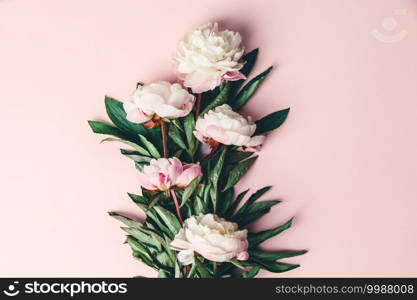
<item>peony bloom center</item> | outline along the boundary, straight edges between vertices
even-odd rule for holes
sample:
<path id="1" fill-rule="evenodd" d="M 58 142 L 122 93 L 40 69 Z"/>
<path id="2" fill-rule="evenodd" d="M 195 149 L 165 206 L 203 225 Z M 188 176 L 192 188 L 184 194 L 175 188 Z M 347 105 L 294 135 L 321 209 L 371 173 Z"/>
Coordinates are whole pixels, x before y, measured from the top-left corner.
<path id="1" fill-rule="evenodd" d="M 170 189 L 184 189 L 197 177 L 203 175 L 199 164 L 183 164 L 178 158 L 174 157 L 172 158 L 168 158 L 152 159 L 148 165 L 144 167 L 142 171 L 138 175 L 140 185 L 145 189 L 149 191 L 166 191 Z"/>

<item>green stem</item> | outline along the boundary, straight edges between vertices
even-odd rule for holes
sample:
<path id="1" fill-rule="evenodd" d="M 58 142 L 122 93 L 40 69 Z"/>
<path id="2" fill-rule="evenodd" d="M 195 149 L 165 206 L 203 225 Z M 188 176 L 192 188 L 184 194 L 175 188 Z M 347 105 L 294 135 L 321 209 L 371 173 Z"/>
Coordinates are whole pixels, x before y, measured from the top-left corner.
<path id="1" fill-rule="evenodd" d="M 213 260 L 213 273 L 214 277 L 216 277 L 217 269 L 217 262 L 214 262 Z"/>
<path id="2" fill-rule="evenodd" d="M 202 94 L 198 94 L 197 96 L 196 103 L 196 112 L 195 110 L 196 119 L 197 119 L 200 113 L 201 106 Z"/>
<path id="3" fill-rule="evenodd" d="M 162 119 L 161 122 L 161 131 L 163 147 L 163 152 L 164 158 L 167 158 L 168 156 L 167 143 L 166 126 L 164 121 Z"/>
<path id="4" fill-rule="evenodd" d="M 179 219 L 181 226 L 183 223 L 183 221 L 177 197 L 175 191 L 171 189 L 170 191 L 175 207 L 178 219 Z"/>

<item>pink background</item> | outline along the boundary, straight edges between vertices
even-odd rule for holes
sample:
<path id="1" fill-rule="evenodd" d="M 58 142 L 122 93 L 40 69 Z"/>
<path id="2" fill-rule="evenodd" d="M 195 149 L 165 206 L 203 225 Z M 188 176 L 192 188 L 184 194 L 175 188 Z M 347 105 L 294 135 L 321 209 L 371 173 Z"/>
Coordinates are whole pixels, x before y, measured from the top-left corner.
<path id="1" fill-rule="evenodd" d="M 257 164 L 239 186 L 257 188 L 271 184 L 275 187 L 264 199 L 281 199 L 286 200 L 253 227 L 263 230 L 296 215 L 294 227 L 265 245 L 269 249 L 310 249 L 308 254 L 288 261 L 301 263 L 302 267 L 285 274 L 260 273 L 265 276 L 417 276 L 417 158 L 417 1 L 347 0 L 286 1 L 262 0 L 135 1 L 119 0 L 39 0 L 35 1 L 3 0 L 0 4 L 0 122 L 2 145 L 0 149 L 1 214 L 0 223 L 0 276 L 116 276 L 153 275 L 152 271 L 131 258 L 118 222 L 107 216 L 106 211 L 114 210 L 141 215 L 125 194 L 138 190 L 133 164 L 120 155 L 116 144 L 99 144 L 100 137 L 91 134 L 86 119 L 106 119 L 103 102 L 104 93 L 123 100 L 131 93 L 137 80 L 145 81 L 172 77 L 171 57 L 179 38 L 190 28 L 210 20 L 218 20 L 228 27 L 242 32 L 247 49 L 262 48 L 255 72 L 260 72 L 271 64 L 277 66 L 245 111 L 257 118 L 276 110 L 291 106 L 291 114 L 283 127 L 268 138 Z M 383 42 L 387 37 L 392 43 Z"/>

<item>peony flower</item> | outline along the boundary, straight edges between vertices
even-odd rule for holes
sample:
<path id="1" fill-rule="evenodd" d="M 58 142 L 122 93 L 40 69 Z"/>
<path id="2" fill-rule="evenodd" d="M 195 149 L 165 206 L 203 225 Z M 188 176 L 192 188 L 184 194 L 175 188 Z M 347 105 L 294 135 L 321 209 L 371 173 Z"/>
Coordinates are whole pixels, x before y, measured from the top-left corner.
<path id="1" fill-rule="evenodd" d="M 224 81 L 232 81 L 246 78 L 243 74 L 239 72 L 243 65 L 239 61 L 243 54 L 244 50 L 241 44 L 241 37 L 239 33 L 227 30 L 219 31 L 217 23 L 208 23 L 186 34 L 183 40 L 179 42 L 176 55 L 174 59 L 179 77 L 183 80 L 185 86 L 191 88 L 194 93 L 201 93 L 213 89 L 218 86 Z"/>
<path id="2" fill-rule="evenodd" d="M 199 216 L 193 216 L 185 220 L 183 227 L 174 238 L 170 245 L 172 249 L 179 251 L 178 256 L 178 260 L 184 265 L 188 265 L 193 262 L 195 253 L 199 254 L 209 260 L 217 262 L 226 262 L 235 258 L 239 260 L 247 260 L 249 255 L 247 251 L 248 245 L 246 229 L 238 231 L 238 227 L 236 223 L 229 222 L 213 214 L 208 214 L 204 215 L 200 214 Z"/>
<path id="3" fill-rule="evenodd" d="M 258 151 L 265 138 L 263 135 L 253 136 L 256 129 L 256 124 L 253 123 L 250 117 L 246 118 L 239 114 L 233 111 L 229 105 L 225 104 L 215 108 L 214 110 L 211 110 L 197 120 L 194 135 L 203 143 L 209 144 L 212 148 L 216 147 L 219 143 L 226 145 L 233 145 L 241 147 L 241 150 Z"/>
<path id="4" fill-rule="evenodd" d="M 124 109 L 127 115 L 126 118 L 130 121 L 136 123 L 144 123 L 154 119 L 166 118 L 173 119 L 186 116 L 191 112 L 195 101 L 195 97 L 177 83 L 171 84 L 165 81 L 160 81 L 149 84 L 150 85 L 139 86 L 128 101 L 123 104 Z"/>
<path id="5" fill-rule="evenodd" d="M 167 159 L 168 158 L 152 159 L 149 165 L 145 166 L 141 172 L 139 172 L 139 181 L 141 186 L 145 189 L 150 191 L 154 191 L 158 190 L 162 191 L 166 191 L 173 188 L 183 189 L 189 185 L 191 181 L 202 174 L 201 167 L 197 164 L 182 164 L 178 158 L 175 157 Z"/>

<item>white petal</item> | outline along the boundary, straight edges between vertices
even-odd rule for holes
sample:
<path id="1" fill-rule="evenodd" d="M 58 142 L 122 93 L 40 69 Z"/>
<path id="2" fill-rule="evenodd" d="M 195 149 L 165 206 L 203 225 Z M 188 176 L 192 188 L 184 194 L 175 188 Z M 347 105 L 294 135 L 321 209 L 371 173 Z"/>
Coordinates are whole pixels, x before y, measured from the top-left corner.
<path id="1" fill-rule="evenodd" d="M 184 265 L 188 265 L 193 263 L 194 261 L 194 251 L 192 250 L 183 250 L 179 252 L 177 256 L 179 262 Z"/>

